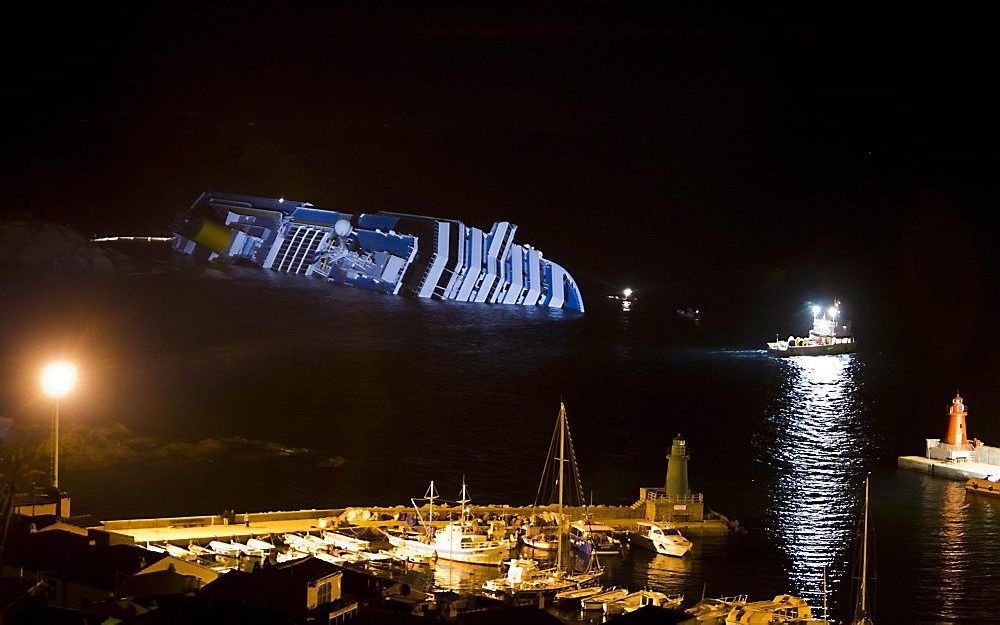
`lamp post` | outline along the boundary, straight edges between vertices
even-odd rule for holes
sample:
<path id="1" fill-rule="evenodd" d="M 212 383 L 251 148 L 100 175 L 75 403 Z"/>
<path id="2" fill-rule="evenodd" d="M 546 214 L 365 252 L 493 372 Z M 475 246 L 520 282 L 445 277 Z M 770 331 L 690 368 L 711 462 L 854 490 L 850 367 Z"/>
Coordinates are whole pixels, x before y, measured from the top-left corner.
<path id="1" fill-rule="evenodd" d="M 43 391 L 55 400 L 53 436 L 52 486 L 58 490 L 59 462 L 59 415 L 60 399 L 71 391 L 74 387 L 78 378 L 76 368 L 72 363 L 65 361 L 50 363 L 43 371 L 41 381 Z"/>

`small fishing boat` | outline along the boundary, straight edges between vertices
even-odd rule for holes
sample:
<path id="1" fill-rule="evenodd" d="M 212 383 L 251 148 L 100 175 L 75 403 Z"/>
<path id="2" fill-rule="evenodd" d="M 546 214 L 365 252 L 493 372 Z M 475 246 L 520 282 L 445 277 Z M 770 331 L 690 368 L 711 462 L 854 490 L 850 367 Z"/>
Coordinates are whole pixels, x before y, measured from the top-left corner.
<path id="1" fill-rule="evenodd" d="M 1000 496 L 1000 475 L 993 475 L 982 479 L 978 478 L 971 478 L 967 480 L 965 488 L 967 492 L 984 494 L 989 495 Z"/>
<path id="2" fill-rule="evenodd" d="M 828 355 L 846 354 L 856 352 L 857 343 L 852 334 L 850 321 L 837 319 L 841 316 L 839 300 L 835 302 L 824 314 L 820 306 L 813 306 L 813 326 L 807 337 L 789 336 L 786 340 L 777 339 L 767 343 L 767 350 L 770 355 L 780 357 Z"/>
<path id="3" fill-rule="evenodd" d="M 544 551 L 550 551 L 558 549 L 559 535 L 557 531 L 545 531 L 541 533 L 531 534 L 525 534 L 520 537 L 522 543 L 527 547 Z"/>
<path id="4" fill-rule="evenodd" d="M 275 545 L 265 541 L 255 538 L 250 538 L 246 544 L 248 548 L 259 551 L 271 551 L 275 550 Z"/>
<path id="5" fill-rule="evenodd" d="M 189 543 L 188 550 L 189 551 L 197 556 L 210 556 L 215 555 L 213 551 L 202 546 L 194 543 Z"/>
<path id="6" fill-rule="evenodd" d="M 626 588 L 612 588 L 604 592 L 590 596 L 582 600 L 581 606 L 584 611 L 593 611 L 598 610 L 603 611 L 605 604 L 614 602 L 624 598 L 630 593 Z"/>
<path id="7" fill-rule="evenodd" d="M 659 554 L 677 557 L 682 557 L 690 551 L 692 547 L 691 541 L 684 537 L 679 530 L 667 528 L 653 522 L 637 522 L 638 531 L 629 534 L 630 544 Z"/>
<path id="8" fill-rule="evenodd" d="M 582 555 L 589 556 L 593 554 L 606 555 L 617 554 L 621 553 L 621 542 L 613 536 L 614 528 L 589 520 L 581 520 L 573 522 L 569 531 L 569 540 L 573 549 Z"/>
<path id="9" fill-rule="evenodd" d="M 733 607 L 725 619 L 726 625 L 768 625 L 776 623 L 811 623 L 817 625 L 826 624 L 825 620 L 814 620 L 811 608 L 804 599 L 791 595 L 783 594 L 775 596 L 772 600 L 749 602 Z"/>
<path id="10" fill-rule="evenodd" d="M 505 539 L 495 540 L 476 530 L 470 520 L 467 505 L 469 500 L 466 486 L 463 481 L 461 497 L 462 511 L 461 520 L 449 523 L 443 528 L 439 529 L 433 526 L 433 502 L 438 497 L 432 481 L 424 498 L 430 502 L 428 521 L 424 522 L 415 498 L 412 502 L 424 529 L 424 533 L 384 531 L 391 545 L 402 548 L 423 556 L 473 564 L 498 565 L 505 559 L 510 549 L 510 542 Z"/>
<path id="11" fill-rule="evenodd" d="M 575 588 L 556 593 L 555 600 L 560 603 L 567 605 L 578 603 L 585 599 L 601 593 L 606 592 L 603 586 L 592 586 L 591 587 Z"/>
<path id="12" fill-rule="evenodd" d="M 604 609 L 605 613 L 609 614 L 628 613 L 649 605 L 666 608 L 678 608 L 682 604 L 684 596 L 682 594 L 670 595 L 650 590 L 641 590 L 627 595 L 619 600 L 611 602 L 605 602 Z"/>
<path id="13" fill-rule="evenodd" d="M 499 598 L 516 598 L 556 592 L 577 587 L 577 583 L 568 579 L 556 568 L 540 569 L 536 560 L 523 559 L 511 559 L 507 564 L 506 574 L 502 577 L 486 581 L 482 587 L 487 594 Z"/>
<path id="14" fill-rule="evenodd" d="M 370 550 L 370 541 L 359 539 L 354 537 L 331 531 L 327 531 L 323 533 L 322 538 L 324 542 L 337 548 L 349 551 L 365 551 Z"/>
<path id="15" fill-rule="evenodd" d="M 225 543 L 215 540 L 211 540 L 208 545 L 209 549 L 217 554 L 236 556 L 240 553 L 239 547 L 231 543 Z"/>
<path id="16" fill-rule="evenodd" d="M 727 615 L 734 609 L 747 603 L 748 599 L 748 595 L 737 595 L 717 598 L 704 598 L 690 608 L 684 611 L 689 615 L 692 616 L 697 623 L 704 623 L 719 624 L 723 623 Z"/>

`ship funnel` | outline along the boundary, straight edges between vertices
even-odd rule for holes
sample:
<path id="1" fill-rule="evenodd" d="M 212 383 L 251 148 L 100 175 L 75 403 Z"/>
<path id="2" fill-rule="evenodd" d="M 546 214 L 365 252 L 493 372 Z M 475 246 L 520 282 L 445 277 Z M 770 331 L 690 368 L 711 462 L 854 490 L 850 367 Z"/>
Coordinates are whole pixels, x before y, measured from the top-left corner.
<path id="1" fill-rule="evenodd" d="M 665 488 L 667 495 L 684 495 L 689 494 L 687 462 L 689 458 L 685 441 L 679 433 L 673 440 L 670 456 L 668 456 L 668 464 Z"/>
<path id="2" fill-rule="evenodd" d="M 960 394 L 956 394 L 949 411 L 949 424 L 946 437 L 944 441 L 947 445 L 963 446 L 968 444 L 966 424 L 966 420 L 967 412 Z"/>

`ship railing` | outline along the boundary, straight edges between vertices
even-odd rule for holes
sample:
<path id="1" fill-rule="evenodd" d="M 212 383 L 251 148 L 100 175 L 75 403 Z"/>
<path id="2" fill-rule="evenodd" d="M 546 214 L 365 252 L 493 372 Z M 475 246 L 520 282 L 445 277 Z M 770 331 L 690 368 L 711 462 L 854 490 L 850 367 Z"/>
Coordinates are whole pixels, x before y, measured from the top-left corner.
<path id="1" fill-rule="evenodd" d="M 672 495 L 665 492 L 665 489 L 647 489 L 646 494 L 647 500 L 683 503 L 701 503 L 703 500 L 703 495 L 700 493 L 676 494 Z"/>

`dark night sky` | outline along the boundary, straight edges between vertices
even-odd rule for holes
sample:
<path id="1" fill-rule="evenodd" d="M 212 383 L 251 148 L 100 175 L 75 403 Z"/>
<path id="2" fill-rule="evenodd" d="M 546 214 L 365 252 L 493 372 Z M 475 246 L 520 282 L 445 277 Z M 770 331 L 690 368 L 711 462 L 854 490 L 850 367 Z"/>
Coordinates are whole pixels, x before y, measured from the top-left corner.
<path id="1" fill-rule="evenodd" d="M 535 243 L 585 283 L 610 286 L 633 280 L 651 290 L 730 280 L 802 269 L 835 288 L 873 268 L 890 280 L 927 284 L 924 300 L 945 292 L 956 278 L 965 289 L 984 293 L 994 271 L 995 131 L 991 22 L 982 15 L 879 10 L 830 4 L 821 12 L 777 8 L 761 13 L 662 8 L 654 12 L 595 3 L 558 8 L 540 4 L 466 7 L 434 4 L 432 12 L 388 8 L 302 10 L 231 8 L 128 8 L 114 14 L 52 10 L 24 18 L 6 43 L 8 209 L 63 222 L 89 233 L 165 233 L 172 216 L 205 189 L 286 197 L 351 211 L 400 210 L 459 218 L 483 226 L 501 217 L 521 225 L 520 239 Z"/>

